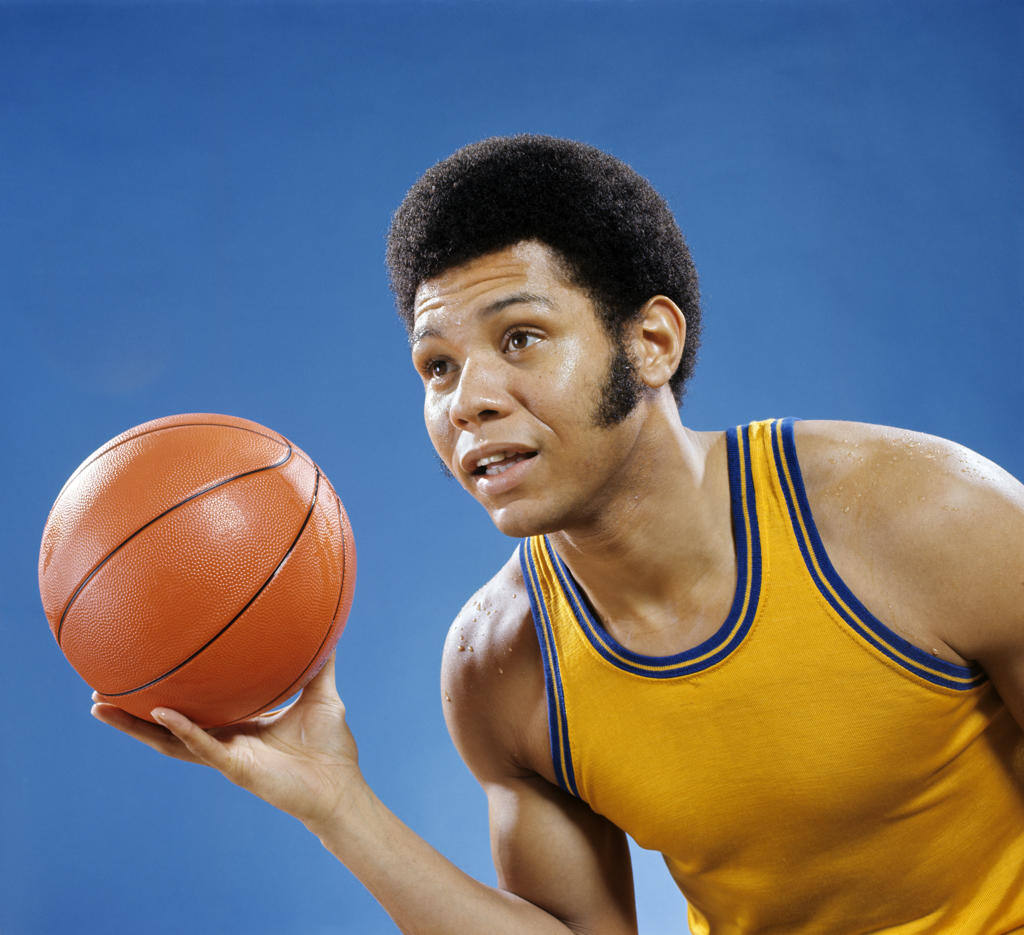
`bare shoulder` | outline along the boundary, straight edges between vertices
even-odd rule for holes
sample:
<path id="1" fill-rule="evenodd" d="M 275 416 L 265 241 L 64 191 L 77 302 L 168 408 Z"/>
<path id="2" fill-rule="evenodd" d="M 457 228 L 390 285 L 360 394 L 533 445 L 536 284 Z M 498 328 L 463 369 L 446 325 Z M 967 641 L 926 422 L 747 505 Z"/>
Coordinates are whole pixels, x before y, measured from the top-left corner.
<path id="1" fill-rule="evenodd" d="M 872 582 L 885 581 L 885 594 L 876 593 L 875 604 L 884 604 L 877 616 L 903 620 L 913 638 L 922 627 L 965 660 L 976 660 L 987 654 L 994 620 L 1019 617 L 1024 598 L 1024 486 L 1008 472 L 976 452 L 949 440 L 908 430 L 850 422 L 811 421 L 795 423 L 794 433 L 803 477 L 819 533 L 843 577 L 843 564 L 871 590 Z"/>
<path id="2" fill-rule="evenodd" d="M 467 764 L 481 781 L 544 771 L 546 744 L 546 701 L 543 671 L 528 598 L 517 553 L 513 554 L 496 575 L 471 597 L 450 626 L 443 653 L 441 685 L 445 716 L 452 738 Z"/>
<path id="3" fill-rule="evenodd" d="M 954 482 L 958 485 L 993 486 L 1020 485 L 1009 473 L 988 459 L 958 443 L 936 436 L 901 428 L 865 423 L 842 421 L 809 420 L 794 422 L 794 433 L 799 445 L 801 464 L 813 463 L 816 471 L 838 475 L 864 470 L 883 473 L 889 480 Z"/>
<path id="4" fill-rule="evenodd" d="M 548 740 L 545 680 L 529 602 L 517 552 L 483 588 L 473 595 L 453 622 L 445 646 L 442 671 L 443 704 L 448 728 L 460 754 L 487 793 L 492 850 L 499 887 L 536 905 L 575 931 L 594 933 L 637 933 L 628 846 L 624 833 L 557 785 Z"/>
<path id="5" fill-rule="evenodd" d="M 818 504 L 818 521 L 868 517 L 912 536 L 933 531 L 936 525 L 947 531 L 954 526 L 991 534 L 993 520 L 1006 519 L 1024 510 L 1024 486 L 1000 466 L 962 445 L 939 437 L 903 429 L 852 422 L 809 421 L 795 423 L 794 433 L 805 483 Z"/>

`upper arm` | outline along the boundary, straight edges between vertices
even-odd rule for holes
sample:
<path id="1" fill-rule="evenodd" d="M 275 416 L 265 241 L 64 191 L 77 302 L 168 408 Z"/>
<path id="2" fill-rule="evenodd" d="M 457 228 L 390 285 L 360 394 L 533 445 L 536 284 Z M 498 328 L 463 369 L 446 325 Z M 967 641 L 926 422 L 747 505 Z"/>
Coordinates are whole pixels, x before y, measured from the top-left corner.
<path id="1" fill-rule="evenodd" d="M 510 594 L 524 594 L 522 586 L 514 590 L 517 565 L 509 567 L 471 600 L 452 626 L 444 653 L 442 688 L 446 720 L 456 748 L 487 793 L 492 852 L 499 886 L 539 906 L 577 932 L 589 935 L 625 935 L 636 931 L 632 878 L 627 841 L 622 831 L 555 784 L 550 773 L 543 674 L 528 606 L 517 606 Z"/>
<path id="2" fill-rule="evenodd" d="M 1024 729 L 1024 485 L 990 462 L 970 453 L 970 477 L 959 486 L 960 514 L 944 529 L 944 537 L 951 545 L 953 556 L 945 571 L 956 583 L 956 595 L 950 597 L 959 611 L 951 626 L 949 640 L 965 657 L 978 663 L 987 673 L 1016 720 Z"/>
<path id="3" fill-rule="evenodd" d="M 628 846 L 623 832 L 567 793 L 536 775 L 484 782 L 488 798 L 492 851 L 499 885 L 548 911 L 576 932 L 592 935 L 616 935 L 636 932 L 634 894 Z"/>
<path id="4" fill-rule="evenodd" d="M 810 423 L 797 423 L 800 457 L 816 476 L 815 515 L 827 547 L 841 574 L 860 577 L 850 583 L 855 593 L 884 580 L 885 597 L 877 597 L 878 616 L 887 623 L 906 624 L 910 640 L 921 645 L 920 632 L 932 641 L 925 649 L 944 644 L 963 659 L 982 666 L 1017 720 L 1024 727 L 1024 485 L 985 457 L 950 441 L 909 431 L 850 423 Z"/>

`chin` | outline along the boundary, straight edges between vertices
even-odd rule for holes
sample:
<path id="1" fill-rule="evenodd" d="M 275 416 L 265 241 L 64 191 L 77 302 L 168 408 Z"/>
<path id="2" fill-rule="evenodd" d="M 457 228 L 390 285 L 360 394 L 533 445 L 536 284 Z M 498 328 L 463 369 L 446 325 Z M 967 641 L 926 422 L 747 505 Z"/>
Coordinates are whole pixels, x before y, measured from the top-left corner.
<path id="1" fill-rule="evenodd" d="M 565 517 L 524 503 L 517 503 L 512 505 L 488 510 L 489 515 L 497 529 L 507 536 L 518 539 L 555 532 L 566 527 Z"/>

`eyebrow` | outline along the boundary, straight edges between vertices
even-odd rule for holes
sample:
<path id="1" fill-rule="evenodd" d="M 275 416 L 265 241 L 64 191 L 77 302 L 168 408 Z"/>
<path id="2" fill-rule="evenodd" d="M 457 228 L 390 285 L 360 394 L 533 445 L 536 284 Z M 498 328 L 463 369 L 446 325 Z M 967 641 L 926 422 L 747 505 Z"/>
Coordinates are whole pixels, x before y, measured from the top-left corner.
<path id="1" fill-rule="evenodd" d="M 530 304 L 539 305 L 549 309 L 554 308 L 554 303 L 546 297 L 535 293 L 524 292 L 514 294 L 497 300 L 479 309 L 477 313 L 478 317 L 486 318 L 494 315 L 513 305 L 520 304 Z M 412 331 L 409 337 L 409 343 L 410 347 L 427 337 L 444 337 L 438 330 L 426 327 Z"/>

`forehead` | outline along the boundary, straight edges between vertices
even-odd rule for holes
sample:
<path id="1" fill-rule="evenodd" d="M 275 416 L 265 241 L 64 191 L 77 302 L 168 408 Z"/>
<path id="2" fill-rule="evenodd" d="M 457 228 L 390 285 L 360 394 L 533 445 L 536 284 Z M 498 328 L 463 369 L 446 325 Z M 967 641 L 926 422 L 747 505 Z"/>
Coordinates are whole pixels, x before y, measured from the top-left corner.
<path id="1" fill-rule="evenodd" d="M 476 258 L 421 283 L 416 292 L 413 312 L 418 331 L 421 319 L 441 313 L 469 311 L 478 305 L 500 300 L 501 295 L 522 292 L 543 295 L 557 289 L 571 287 L 558 255 L 544 244 L 529 240 Z"/>

